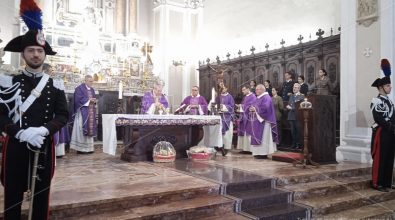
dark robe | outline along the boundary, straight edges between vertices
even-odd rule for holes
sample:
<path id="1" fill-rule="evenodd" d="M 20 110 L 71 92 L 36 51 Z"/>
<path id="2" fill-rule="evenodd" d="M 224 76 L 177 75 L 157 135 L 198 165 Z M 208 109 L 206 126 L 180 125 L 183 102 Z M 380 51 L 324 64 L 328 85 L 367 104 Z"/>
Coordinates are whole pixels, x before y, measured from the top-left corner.
<path id="1" fill-rule="evenodd" d="M 302 83 L 301 85 L 300 83 L 300 93 L 301 93 L 306 96 L 307 96 L 308 90 L 308 85 L 306 83 Z"/>
<path id="2" fill-rule="evenodd" d="M 288 93 L 293 93 L 293 86 L 295 82 L 291 80 L 289 82 L 285 81 L 283 82 L 281 94 L 283 101 L 288 101 L 290 97 L 289 95 L 288 97 Z"/>

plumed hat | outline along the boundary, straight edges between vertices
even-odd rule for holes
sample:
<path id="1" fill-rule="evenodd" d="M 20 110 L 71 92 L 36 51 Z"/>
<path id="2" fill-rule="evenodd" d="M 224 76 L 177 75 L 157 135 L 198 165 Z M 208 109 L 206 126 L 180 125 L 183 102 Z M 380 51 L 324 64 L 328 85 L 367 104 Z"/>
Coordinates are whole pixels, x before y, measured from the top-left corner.
<path id="1" fill-rule="evenodd" d="M 389 61 L 386 59 L 382 59 L 381 62 L 381 68 L 385 76 L 381 78 L 377 78 L 372 84 L 371 86 L 374 87 L 379 87 L 387 84 L 391 84 L 391 78 L 390 80 L 391 71 L 391 67 Z"/>
<path id="2" fill-rule="evenodd" d="M 22 52 L 26 47 L 31 46 L 38 46 L 42 47 L 47 55 L 55 55 L 56 53 L 52 49 L 48 42 L 45 39 L 44 35 L 42 31 L 42 14 L 41 10 L 33 0 L 21 0 L 20 7 L 20 15 L 27 26 L 29 30 L 26 34 L 19 36 L 13 39 L 5 46 L 4 51 L 17 52 Z"/>

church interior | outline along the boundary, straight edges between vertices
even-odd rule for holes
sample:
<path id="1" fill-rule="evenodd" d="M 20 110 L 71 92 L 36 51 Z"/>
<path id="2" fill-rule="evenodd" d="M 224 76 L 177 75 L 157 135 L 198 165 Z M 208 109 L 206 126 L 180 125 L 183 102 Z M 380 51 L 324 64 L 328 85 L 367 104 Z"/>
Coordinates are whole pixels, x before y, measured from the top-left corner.
<path id="1" fill-rule="evenodd" d="M 70 116 L 66 130 L 72 135 L 75 89 L 90 76 L 97 101 L 95 109 L 97 134 L 94 138 L 94 152 L 87 154 L 71 149 L 67 142 L 65 155 L 56 157 L 55 170 L 51 186 L 49 219 L 175 219 L 230 220 L 253 219 L 395 219 L 395 189 L 381 191 L 372 188 L 372 127 L 376 119 L 372 116 L 371 101 L 378 95 L 377 88 L 370 86 L 375 79 L 384 77 L 380 67 L 381 58 L 395 65 L 395 2 L 391 0 L 248 0 L 244 1 L 230 0 L 34 0 L 42 11 L 43 32 L 46 40 L 57 54 L 53 56 L 46 56 L 45 63 L 52 67 L 51 77 L 62 82 Z M 257 84 L 270 83 L 270 91 L 283 92 L 287 73 L 295 82 L 302 78 L 307 88 L 304 99 L 297 103 L 296 111 L 299 145 L 295 145 L 293 128 L 285 108 L 275 122 L 279 137 L 275 151 L 264 158 L 238 147 L 238 129 L 243 112 L 240 107 L 245 95 L 242 91 L 253 81 Z M 20 54 L 5 51 L 4 46 L 14 37 L 25 34 L 29 29 L 19 16 L 20 0 L 0 0 L 0 74 L 19 75 L 26 65 Z M 225 150 L 222 130 L 225 114 L 219 110 L 222 106 L 216 101 L 225 86 L 225 93 L 233 97 L 236 108 L 230 132 L 230 148 Z M 184 99 L 195 89 L 207 100 L 209 113 L 204 119 L 179 113 Z M 143 108 L 145 93 L 153 91 L 160 83 L 169 105 L 149 116 Z M 209 149 L 205 158 L 193 158 L 191 147 L 204 145 Z M 328 92 L 320 95 L 319 88 L 322 69 L 327 77 Z M 23 220 L 29 215 L 29 200 L 22 203 Z M 171 160 L 155 157 L 164 152 L 173 154 Z M 0 145 L 4 149 L 7 134 L 2 130 Z M 4 187 L 0 187 L 0 206 L 4 204 Z M 395 96 L 393 92 L 387 95 L 393 101 Z M 0 207 L 1 220 L 5 211 Z M 288 102 L 284 99 L 284 109 Z"/>

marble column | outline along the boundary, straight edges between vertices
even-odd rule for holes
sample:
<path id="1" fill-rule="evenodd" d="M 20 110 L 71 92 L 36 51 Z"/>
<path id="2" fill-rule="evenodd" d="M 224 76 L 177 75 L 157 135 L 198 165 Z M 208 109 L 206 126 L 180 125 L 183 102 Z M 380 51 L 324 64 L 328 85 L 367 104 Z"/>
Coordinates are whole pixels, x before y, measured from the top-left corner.
<path id="1" fill-rule="evenodd" d="M 351 0 L 341 2 L 342 23 L 341 26 L 341 92 L 340 145 L 337 149 L 336 157 L 338 161 L 371 162 L 370 148 L 371 136 L 371 132 L 370 125 L 374 122 L 369 107 L 372 98 L 378 95 L 377 89 L 369 87 L 375 78 L 382 76 L 380 69 L 380 58 L 388 58 L 393 65 L 394 63 L 394 12 L 395 6 L 391 0 L 365 1 Z M 363 4 L 367 4 L 371 9 L 375 7 L 375 2 L 377 2 L 377 17 L 374 12 L 369 16 L 363 15 Z M 393 97 L 393 93 L 389 96 Z"/>
<path id="2" fill-rule="evenodd" d="M 115 23 L 114 21 L 115 29 L 115 33 L 124 34 L 125 34 L 125 21 L 126 13 L 125 9 L 126 1 L 124 0 L 116 0 L 115 7 Z"/>

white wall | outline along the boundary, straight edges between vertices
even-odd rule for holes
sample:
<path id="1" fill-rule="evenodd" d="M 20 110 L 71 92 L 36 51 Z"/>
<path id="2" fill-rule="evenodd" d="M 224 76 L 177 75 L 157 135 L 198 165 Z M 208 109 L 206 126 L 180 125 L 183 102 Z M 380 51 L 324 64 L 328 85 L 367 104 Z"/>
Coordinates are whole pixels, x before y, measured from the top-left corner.
<path id="1" fill-rule="evenodd" d="M 201 33 L 201 48 L 205 49 L 200 51 L 202 59 L 208 56 L 214 57 L 215 55 L 225 56 L 228 51 L 233 55 L 240 49 L 245 53 L 253 45 L 259 50 L 265 50 L 264 46 L 268 41 L 272 50 L 275 46 L 280 47 L 281 38 L 284 38 L 286 45 L 291 45 L 297 43 L 297 38 L 301 33 L 304 37 L 304 41 L 308 41 L 309 34 L 312 33 L 312 39 L 316 38 L 315 34 L 319 27 L 326 31 L 325 35 L 330 33 L 331 26 L 335 31 L 340 25 L 340 0 L 232 0 L 208 0 L 204 2 L 204 22 Z"/>
<path id="2" fill-rule="evenodd" d="M 19 12 L 19 1 L 17 0 L 0 0 L 0 37 L 3 41 L 4 42 L 0 43 L 0 48 L 5 47 L 5 45 L 14 37 L 12 36 L 17 36 L 19 32 L 19 25 L 17 25 L 17 19 Z M 6 64 L 10 64 L 11 56 L 11 55 L 14 56 L 18 57 L 19 55 L 14 53 L 14 54 L 7 52 L 3 58 L 3 60 Z M 19 59 L 13 59 L 14 60 L 12 61 L 17 60 Z"/>

